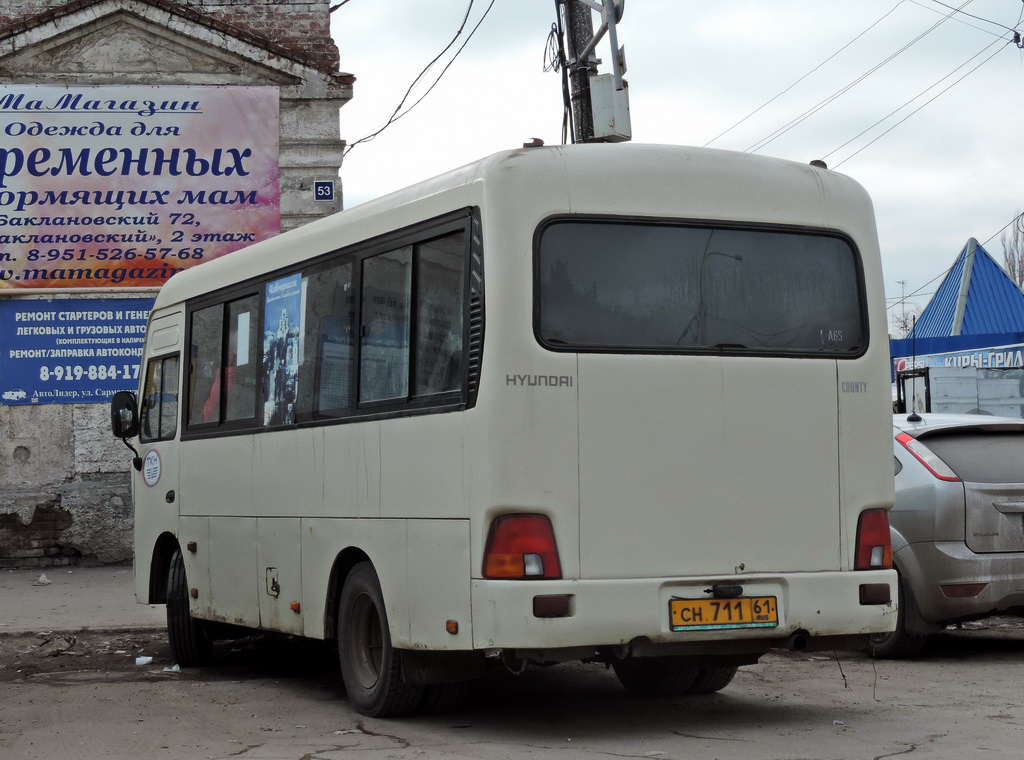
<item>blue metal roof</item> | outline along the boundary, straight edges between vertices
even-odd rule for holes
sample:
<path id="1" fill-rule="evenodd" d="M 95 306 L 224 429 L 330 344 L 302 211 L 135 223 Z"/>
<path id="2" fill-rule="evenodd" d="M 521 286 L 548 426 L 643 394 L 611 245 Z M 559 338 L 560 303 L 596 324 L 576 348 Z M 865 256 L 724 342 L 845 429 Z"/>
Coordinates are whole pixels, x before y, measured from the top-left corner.
<path id="1" fill-rule="evenodd" d="M 970 238 L 935 294 L 918 319 L 914 329 L 906 338 L 934 338 L 964 335 L 1024 332 L 1024 293 L 975 239 Z"/>

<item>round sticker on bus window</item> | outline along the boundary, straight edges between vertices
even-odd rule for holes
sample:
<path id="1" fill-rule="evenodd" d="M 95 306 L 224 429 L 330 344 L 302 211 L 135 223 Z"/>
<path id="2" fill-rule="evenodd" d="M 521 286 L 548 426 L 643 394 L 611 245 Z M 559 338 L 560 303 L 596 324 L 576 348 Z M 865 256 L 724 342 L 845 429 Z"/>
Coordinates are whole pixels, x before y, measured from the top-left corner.
<path id="1" fill-rule="evenodd" d="M 155 486 L 159 480 L 161 475 L 161 462 L 159 454 L 156 450 L 150 450 L 146 455 L 143 464 L 142 471 L 145 483 L 149 486 Z"/>

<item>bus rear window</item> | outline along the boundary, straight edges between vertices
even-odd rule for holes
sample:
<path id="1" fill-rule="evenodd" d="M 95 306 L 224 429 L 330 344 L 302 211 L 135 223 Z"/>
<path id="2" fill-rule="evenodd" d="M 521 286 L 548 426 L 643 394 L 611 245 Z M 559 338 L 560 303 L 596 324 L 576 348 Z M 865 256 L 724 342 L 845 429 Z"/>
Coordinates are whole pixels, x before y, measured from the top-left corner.
<path id="1" fill-rule="evenodd" d="M 546 225 L 539 234 L 536 263 L 537 334 L 542 344 L 554 350 L 721 353 L 853 357 L 865 349 L 865 319 L 858 256 L 848 241 L 840 236 L 800 231 L 590 220 L 556 220 Z"/>

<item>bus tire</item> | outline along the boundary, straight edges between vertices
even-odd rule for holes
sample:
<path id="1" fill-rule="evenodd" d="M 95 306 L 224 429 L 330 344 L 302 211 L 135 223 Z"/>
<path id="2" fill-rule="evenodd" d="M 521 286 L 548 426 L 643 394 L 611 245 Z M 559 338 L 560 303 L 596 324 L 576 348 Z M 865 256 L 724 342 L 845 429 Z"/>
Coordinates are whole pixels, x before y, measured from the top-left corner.
<path id="1" fill-rule="evenodd" d="M 738 666 L 705 666 L 699 668 L 697 675 L 693 683 L 687 691 L 687 694 L 696 695 L 710 694 L 720 691 L 731 683 L 738 670 Z"/>
<path id="2" fill-rule="evenodd" d="M 402 676 L 400 656 L 392 649 L 384 600 L 377 575 L 371 563 L 361 562 L 353 567 L 344 584 L 339 599 L 337 640 L 342 679 L 350 701 L 359 713 L 372 717 L 391 717 L 409 714 L 419 707 L 423 694 L 423 686 L 406 683 Z"/>
<path id="3" fill-rule="evenodd" d="M 688 692 L 698 677 L 699 668 L 691 663 L 691 660 L 677 656 L 617 659 L 612 663 L 615 674 L 624 688 L 632 695 L 646 697 L 658 697 L 680 695 Z"/>
<path id="4" fill-rule="evenodd" d="M 876 659 L 908 659 L 916 657 L 920 654 L 928 638 L 926 634 L 915 634 L 908 631 L 906 625 L 908 614 L 912 606 L 916 610 L 916 605 L 912 593 L 909 589 L 902 573 L 897 574 L 897 617 L 895 630 L 889 633 L 872 634 L 868 652 Z"/>
<path id="5" fill-rule="evenodd" d="M 180 549 L 173 552 L 169 568 L 166 602 L 168 637 L 172 655 L 180 667 L 193 667 L 203 665 L 209 662 L 212 651 L 212 640 L 205 632 L 202 622 L 192 617 L 189 606 L 189 593 L 183 558 Z"/>
<path id="6" fill-rule="evenodd" d="M 470 692 L 471 686 L 471 681 L 461 681 L 459 682 L 429 684 L 424 687 L 424 693 L 419 712 L 426 714 L 440 714 L 449 713 L 459 709 L 465 702 Z"/>

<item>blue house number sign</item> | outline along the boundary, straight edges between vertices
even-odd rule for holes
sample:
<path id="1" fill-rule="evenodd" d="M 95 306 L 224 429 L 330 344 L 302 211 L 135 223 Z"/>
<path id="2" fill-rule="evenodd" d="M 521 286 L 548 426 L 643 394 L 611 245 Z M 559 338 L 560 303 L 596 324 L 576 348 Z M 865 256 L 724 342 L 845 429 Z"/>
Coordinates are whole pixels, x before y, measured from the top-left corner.
<path id="1" fill-rule="evenodd" d="M 314 183 L 314 193 L 316 201 L 334 202 L 335 198 L 335 186 L 333 180 L 316 180 Z"/>

